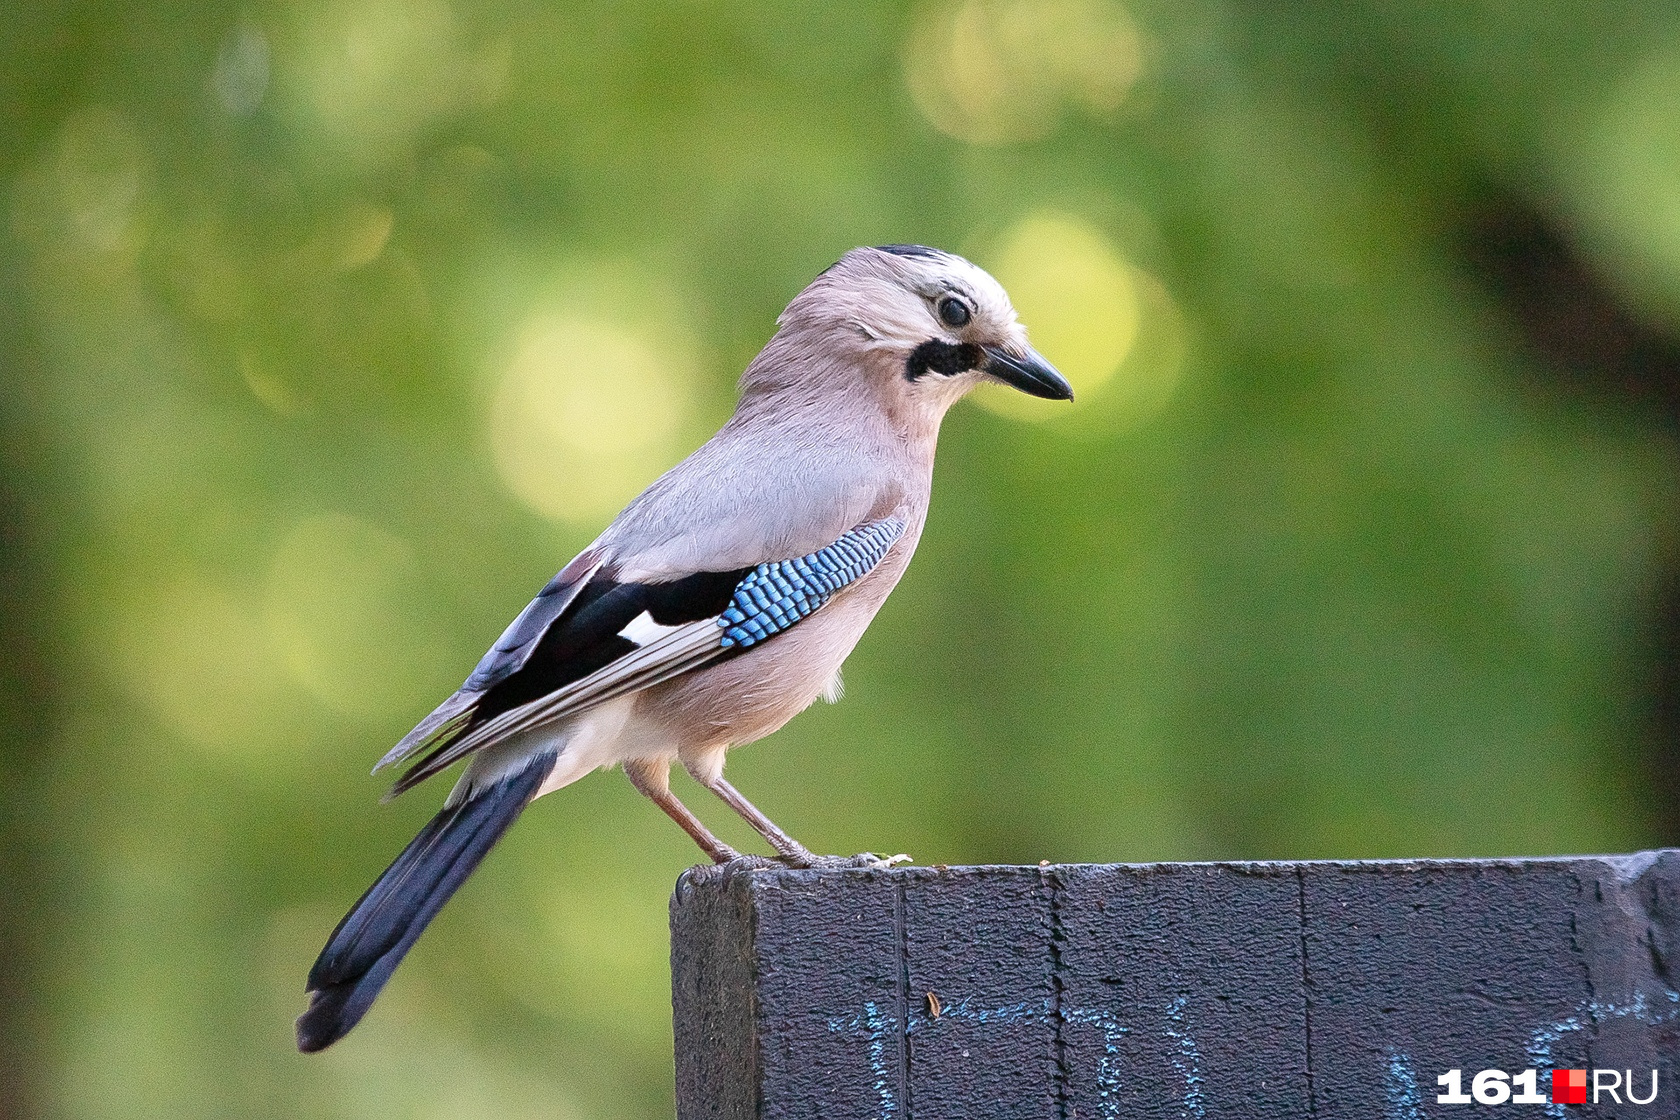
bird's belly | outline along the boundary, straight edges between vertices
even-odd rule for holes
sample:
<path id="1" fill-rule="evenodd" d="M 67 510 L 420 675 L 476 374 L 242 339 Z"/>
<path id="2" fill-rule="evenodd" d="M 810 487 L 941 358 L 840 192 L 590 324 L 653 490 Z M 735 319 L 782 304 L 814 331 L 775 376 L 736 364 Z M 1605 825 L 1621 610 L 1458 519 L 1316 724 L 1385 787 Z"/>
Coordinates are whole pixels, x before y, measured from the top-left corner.
<path id="1" fill-rule="evenodd" d="M 774 732 L 823 694 L 862 633 L 875 609 L 864 600 L 832 602 L 826 609 L 757 648 L 638 693 L 623 696 L 588 709 L 556 726 L 499 745 L 473 761 L 471 780 L 475 786 L 494 780 L 536 750 L 560 748 L 555 767 L 534 796 L 539 797 L 563 788 L 595 770 L 638 759 L 678 758 L 705 771 L 721 769 L 722 753 L 728 747 L 750 742 Z"/>
<path id="2" fill-rule="evenodd" d="M 835 600 L 825 609 L 755 649 L 648 690 L 640 697 L 639 712 L 654 722 L 669 728 L 685 762 L 710 751 L 750 742 L 774 732 L 822 695 L 865 630 L 879 603 L 870 596 Z"/>
<path id="3" fill-rule="evenodd" d="M 566 722 L 563 746 L 553 770 L 535 795 L 539 797 L 569 785 L 591 772 L 633 759 L 656 757 L 675 758 L 678 746 L 664 735 L 662 729 L 650 725 L 639 713 L 638 695 L 630 695 L 617 698 L 589 709 Z"/>

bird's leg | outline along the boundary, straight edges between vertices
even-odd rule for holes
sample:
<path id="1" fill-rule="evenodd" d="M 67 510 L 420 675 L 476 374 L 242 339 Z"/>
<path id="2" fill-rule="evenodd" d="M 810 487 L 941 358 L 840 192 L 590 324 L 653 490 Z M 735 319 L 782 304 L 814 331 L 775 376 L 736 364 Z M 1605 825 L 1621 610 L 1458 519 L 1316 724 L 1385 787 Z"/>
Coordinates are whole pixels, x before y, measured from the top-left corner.
<path id="1" fill-rule="evenodd" d="M 680 826 L 715 863 L 722 864 L 742 858 L 740 853 L 717 838 L 669 789 L 668 763 L 660 760 L 630 760 L 623 763 L 624 770 L 634 788 L 652 801 Z"/>
<path id="2" fill-rule="evenodd" d="M 794 867 L 830 870 L 845 869 L 886 869 L 900 863 L 910 863 L 910 856 L 901 854 L 883 858 L 869 852 L 850 857 L 814 854 L 796 841 L 759 810 L 720 775 L 714 778 L 696 777 L 734 810 L 769 842 L 783 861 Z"/>
<path id="3" fill-rule="evenodd" d="M 862 853 L 854 857 L 824 856 L 814 854 L 796 841 L 758 809 L 720 775 L 713 777 L 696 775 L 697 779 L 743 818 L 771 844 L 782 860 L 795 867 L 831 869 L 860 868 L 884 869 L 899 863 L 910 863 L 910 857 L 902 854 L 883 858 L 871 853 Z"/>
<path id="4" fill-rule="evenodd" d="M 713 777 L 696 775 L 697 779 L 715 794 L 767 840 L 781 859 L 796 867 L 814 867 L 824 863 L 825 859 L 814 854 L 789 835 L 764 814 L 720 775 Z"/>

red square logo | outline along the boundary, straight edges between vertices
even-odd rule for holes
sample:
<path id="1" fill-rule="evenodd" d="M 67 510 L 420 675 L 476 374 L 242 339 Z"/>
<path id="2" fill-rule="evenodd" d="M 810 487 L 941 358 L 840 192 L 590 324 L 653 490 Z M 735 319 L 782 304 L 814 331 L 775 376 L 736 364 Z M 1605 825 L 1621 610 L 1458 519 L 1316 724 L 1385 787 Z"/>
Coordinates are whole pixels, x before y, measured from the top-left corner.
<path id="1" fill-rule="evenodd" d="M 1587 1071 L 1583 1069 L 1553 1069 L 1552 1074 L 1552 1103 L 1565 1104 L 1586 1104 L 1587 1095 Z"/>

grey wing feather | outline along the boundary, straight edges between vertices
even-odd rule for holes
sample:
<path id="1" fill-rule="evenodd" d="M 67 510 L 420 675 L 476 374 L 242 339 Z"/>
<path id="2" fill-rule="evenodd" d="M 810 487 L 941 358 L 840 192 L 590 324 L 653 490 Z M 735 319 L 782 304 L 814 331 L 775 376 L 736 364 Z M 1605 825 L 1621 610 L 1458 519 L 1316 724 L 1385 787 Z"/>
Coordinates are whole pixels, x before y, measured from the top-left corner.
<path id="1" fill-rule="evenodd" d="M 605 558 L 587 550 L 578 556 L 556 575 L 521 612 L 486 653 L 462 686 L 464 690 L 481 692 L 522 668 L 542 636 L 602 566 Z"/>
<path id="2" fill-rule="evenodd" d="M 373 769 L 374 774 L 430 745 L 449 738 L 469 724 L 475 707 L 485 690 L 522 668 L 545 633 L 603 566 L 604 557 L 588 549 L 563 568 L 518 615 L 477 664 L 460 689 L 443 702 L 379 760 Z"/>
<path id="3" fill-rule="evenodd" d="M 824 547 L 802 557 L 766 562 L 744 572 L 700 572 L 663 584 L 620 584 L 606 579 L 598 592 L 579 600 L 580 588 L 601 569 L 600 562 L 580 556 L 513 624 L 461 690 L 411 733 L 386 759 L 394 762 L 425 746 L 430 749 L 392 787 L 394 797 L 477 750 L 664 681 L 765 641 L 821 608 L 830 597 L 872 569 L 900 537 L 904 522 L 891 517 L 855 526 Z M 495 697 L 533 671 L 545 673 L 537 681 L 554 680 L 556 667 L 577 666 L 579 648 L 601 652 L 603 641 L 627 648 L 610 652 L 610 658 L 540 692 L 526 691 L 497 703 Z M 693 615 L 647 643 L 630 637 L 625 625 L 642 614 L 660 625 L 661 611 L 690 612 L 702 603 L 705 617 Z M 558 646 L 524 673 L 519 673 L 558 621 Z M 575 600 L 580 607 L 561 622 L 566 606 Z M 471 686 L 484 679 L 491 699 Z M 563 651 L 567 638 L 582 646 Z"/>
<path id="4" fill-rule="evenodd" d="M 622 657 L 597 672 L 538 699 L 498 715 L 438 749 L 406 772 L 388 794 L 393 798 L 477 750 L 517 734 L 581 712 L 628 693 L 645 689 L 701 666 L 724 653 L 723 632 L 715 620 L 709 619 L 684 625 L 644 647 Z"/>

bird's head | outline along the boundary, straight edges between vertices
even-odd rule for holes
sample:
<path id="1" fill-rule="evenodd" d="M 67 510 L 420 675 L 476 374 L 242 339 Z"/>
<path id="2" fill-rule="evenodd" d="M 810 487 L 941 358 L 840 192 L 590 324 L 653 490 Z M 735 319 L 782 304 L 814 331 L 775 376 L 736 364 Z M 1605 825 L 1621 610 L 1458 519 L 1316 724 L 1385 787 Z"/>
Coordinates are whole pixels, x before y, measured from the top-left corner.
<path id="1" fill-rule="evenodd" d="M 860 375 L 870 378 L 889 403 L 936 417 L 974 386 L 988 380 L 1001 382 L 1027 393 L 1054 400 L 1071 400 L 1074 392 L 1064 377 L 1032 348 L 1003 287 L 983 269 L 954 254 L 913 244 L 852 249 L 797 296 L 778 320 L 791 351 L 775 363 L 783 377 L 832 379 Z M 752 389 L 756 370 L 748 370 L 745 387 Z"/>

